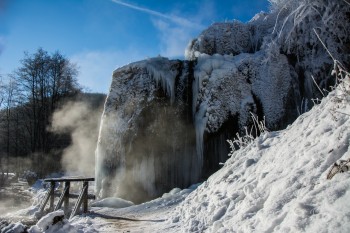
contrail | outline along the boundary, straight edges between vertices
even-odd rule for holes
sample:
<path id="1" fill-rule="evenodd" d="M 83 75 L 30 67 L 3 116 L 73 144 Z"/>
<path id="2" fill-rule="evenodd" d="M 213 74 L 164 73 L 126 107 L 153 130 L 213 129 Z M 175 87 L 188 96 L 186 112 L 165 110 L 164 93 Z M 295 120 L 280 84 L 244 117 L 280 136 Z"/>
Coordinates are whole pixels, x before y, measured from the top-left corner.
<path id="1" fill-rule="evenodd" d="M 184 18 L 179 17 L 174 15 L 170 15 L 166 14 L 142 7 L 141 7 L 127 3 L 124 2 L 119 0 L 110 0 L 113 2 L 120 5 L 139 11 L 155 16 L 169 20 L 179 25 L 187 27 L 198 28 L 204 28 L 204 26 L 192 22 Z"/>

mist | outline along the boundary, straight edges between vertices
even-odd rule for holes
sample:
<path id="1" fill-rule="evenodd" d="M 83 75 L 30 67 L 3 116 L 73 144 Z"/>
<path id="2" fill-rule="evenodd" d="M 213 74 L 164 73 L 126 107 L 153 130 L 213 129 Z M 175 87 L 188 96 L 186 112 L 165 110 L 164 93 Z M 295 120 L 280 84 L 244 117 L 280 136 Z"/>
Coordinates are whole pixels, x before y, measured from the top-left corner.
<path id="1" fill-rule="evenodd" d="M 71 137 L 71 145 L 65 149 L 64 149 L 61 162 L 63 169 L 67 175 L 71 175 L 94 176 L 95 166 L 95 151 L 97 142 L 99 125 L 102 110 L 92 106 L 91 104 L 83 101 L 78 101 L 74 102 L 69 102 L 56 111 L 53 115 L 51 131 L 57 133 L 69 133 Z"/>

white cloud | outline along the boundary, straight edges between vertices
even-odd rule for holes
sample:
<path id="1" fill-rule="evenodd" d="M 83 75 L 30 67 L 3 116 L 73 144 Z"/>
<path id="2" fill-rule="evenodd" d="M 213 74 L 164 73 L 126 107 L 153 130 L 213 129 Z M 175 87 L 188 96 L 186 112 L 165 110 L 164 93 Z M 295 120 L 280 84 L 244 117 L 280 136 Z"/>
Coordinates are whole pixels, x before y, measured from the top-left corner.
<path id="1" fill-rule="evenodd" d="M 205 27 L 202 22 L 206 19 L 212 18 L 214 14 L 215 8 L 214 2 L 211 0 L 203 1 L 199 6 L 197 13 L 189 16 L 190 17 L 179 16 L 178 12 L 182 11 L 178 9 L 173 9 L 173 11 L 178 13 L 163 13 L 156 11 L 143 7 L 138 6 L 134 4 L 127 3 L 123 1 L 117 0 L 110 0 L 115 3 L 138 11 L 143 12 L 152 16 L 152 22 L 155 28 L 159 31 L 160 47 L 160 55 L 167 57 L 182 57 L 184 54 L 187 45 L 193 37 L 197 36 Z"/>
<path id="2" fill-rule="evenodd" d="M 136 5 L 123 2 L 124 1 L 116 0 L 110 0 L 113 2 L 120 5 L 139 11 L 161 18 L 169 20 L 178 25 L 185 27 L 198 28 L 202 28 L 203 26 L 187 19 L 173 14 L 166 14 L 156 11 L 144 7 L 140 7 Z"/>
<path id="3" fill-rule="evenodd" d="M 201 32 L 205 27 L 203 26 L 194 27 L 190 27 L 184 24 L 178 24 L 171 21 L 166 21 L 166 19 L 160 18 L 152 20 L 153 24 L 159 32 L 160 46 L 161 55 L 168 57 L 179 57 L 184 55 L 187 46 L 189 42 Z M 203 2 L 198 10 L 196 14 L 190 16 L 192 20 L 197 25 L 202 25 L 202 22 L 210 18 L 213 18 L 215 9 L 213 1 L 209 0 Z"/>
<path id="4" fill-rule="evenodd" d="M 131 51 L 88 51 L 77 54 L 70 57 L 71 62 L 76 63 L 79 69 L 78 81 L 80 84 L 94 92 L 98 92 L 107 93 L 109 89 L 111 83 L 112 75 L 113 71 L 117 68 L 140 59 L 144 59 L 137 52 L 129 50 Z"/>
<path id="5" fill-rule="evenodd" d="M 163 20 L 159 19 L 154 19 L 156 20 L 152 20 L 153 24 L 157 28 L 159 32 L 160 46 L 160 52 L 162 56 L 171 57 L 176 57 L 183 56 L 186 46 L 193 36 L 194 30 L 185 27 L 181 27 L 176 25 L 173 25 Z"/>

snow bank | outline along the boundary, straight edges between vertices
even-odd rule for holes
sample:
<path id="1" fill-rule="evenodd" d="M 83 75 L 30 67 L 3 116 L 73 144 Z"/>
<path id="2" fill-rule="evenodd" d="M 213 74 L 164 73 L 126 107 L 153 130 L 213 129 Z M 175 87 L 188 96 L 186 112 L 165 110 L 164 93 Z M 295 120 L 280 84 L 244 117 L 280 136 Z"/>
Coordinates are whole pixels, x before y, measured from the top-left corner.
<path id="1" fill-rule="evenodd" d="M 128 207 L 133 205 L 135 204 L 130 201 L 128 201 L 120 198 L 110 197 L 109 198 L 105 198 L 95 202 L 90 205 L 93 207 L 101 207 L 118 208 L 123 208 Z"/>
<path id="2" fill-rule="evenodd" d="M 164 193 L 162 196 L 163 199 L 176 199 L 178 195 L 179 196 L 183 196 L 190 193 L 197 188 L 200 184 L 199 182 L 198 184 L 194 184 L 187 188 L 186 189 L 174 188 L 169 192 L 168 193 Z"/>
<path id="3" fill-rule="evenodd" d="M 89 218 L 84 218 L 82 219 L 75 217 L 72 222 L 71 222 L 64 218 L 64 214 L 63 210 L 58 210 L 48 214 L 40 219 L 37 224 L 31 227 L 28 231 L 28 233 L 81 233 L 86 232 L 93 233 L 97 232 Z"/>
<path id="4" fill-rule="evenodd" d="M 333 92 L 318 105 L 309 112 L 302 115 L 289 127 L 285 130 L 277 132 L 267 133 L 260 137 L 252 144 L 245 148 L 234 153 L 222 169 L 213 175 L 186 198 L 184 202 L 179 205 L 168 224 L 173 224 L 178 231 L 185 232 L 350 232 L 350 209 L 350 173 L 339 174 L 331 180 L 326 180 L 327 173 L 332 164 L 340 159 L 348 159 L 350 152 L 349 142 L 350 138 L 350 120 L 349 115 L 337 113 L 338 109 L 345 113 L 350 113 L 349 101 L 345 103 L 337 97 L 343 93 Z"/>
<path id="5" fill-rule="evenodd" d="M 21 223 L 13 223 L 1 229 L 1 233 L 22 233 L 26 231 L 27 230 L 27 226 L 26 226 Z"/>

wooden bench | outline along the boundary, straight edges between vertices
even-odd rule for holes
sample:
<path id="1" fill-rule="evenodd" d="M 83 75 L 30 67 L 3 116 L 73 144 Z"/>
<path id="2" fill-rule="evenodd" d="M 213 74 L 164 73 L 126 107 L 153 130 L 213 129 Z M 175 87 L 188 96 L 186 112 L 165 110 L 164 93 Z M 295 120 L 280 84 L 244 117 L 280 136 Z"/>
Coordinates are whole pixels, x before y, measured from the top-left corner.
<path id="1" fill-rule="evenodd" d="M 88 199 L 95 199 L 95 195 L 88 195 L 88 187 L 89 181 L 93 181 L 96 179 L 92 178 L 70 177 L 63 177 L 61 178 L 52 178 L 44 179 L 44 183 L 50 183 L 50 185 L 46 195 L 45 196 L 44 200 L 39 209 L 40 214 L 41 212 L 42 214 L 49 199 L 50 201 L 50 208 L 49 206 L 50 211 L 55 211 L 61 208 L 61 207 L 64 202 L 64 212 L 67 216 L 69 209 L 69 198 L 78 198 L 78 199 L 71 213 L 70 218 L 74 217 L 78 212 L 82 204 L 83 206 L 83 213 L 86 213 L 88 209 Z M 57 182 L 64 182 L 65 184 L 63 192 L 61 194 L 56 206 L 54 206 L 55 190 L 55 186 Z M 69 193 L 70 187 L 71 182 L 83 182 L 83 185 L 79 195 Z"/>

